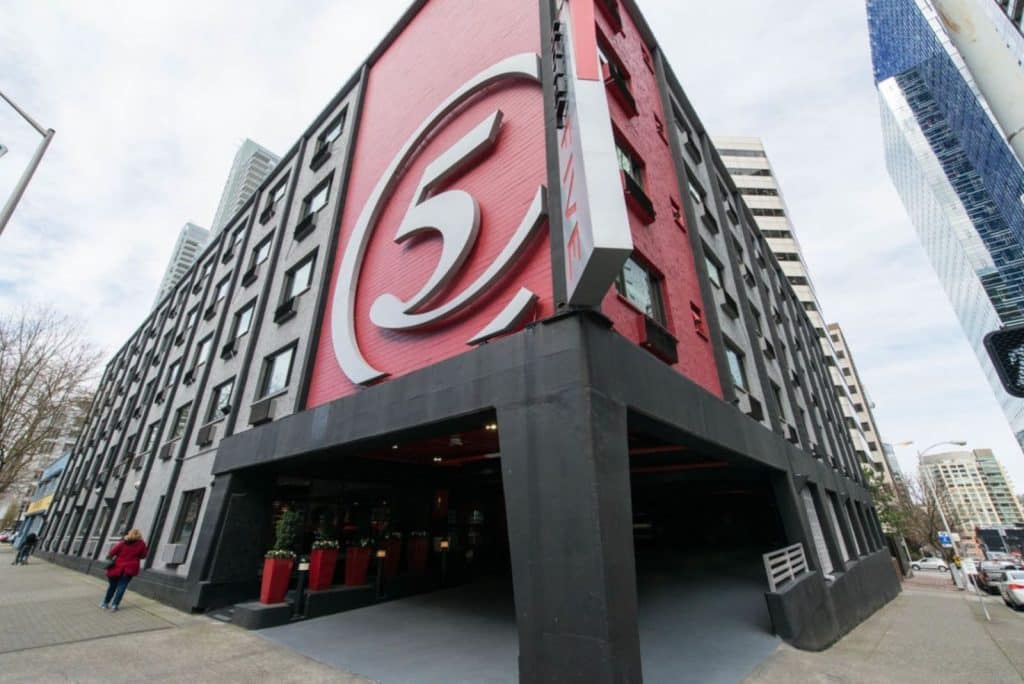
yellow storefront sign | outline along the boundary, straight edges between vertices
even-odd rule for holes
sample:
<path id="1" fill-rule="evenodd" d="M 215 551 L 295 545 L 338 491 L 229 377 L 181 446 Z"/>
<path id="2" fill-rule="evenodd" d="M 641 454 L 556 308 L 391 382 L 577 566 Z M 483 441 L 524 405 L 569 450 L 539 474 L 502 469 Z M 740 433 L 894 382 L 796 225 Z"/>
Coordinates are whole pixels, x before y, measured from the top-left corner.
<path id="1" fill-rule="evenodd" d="M 53 498 L 53 494 L 50 494 L 29 504 L 25 512 L 26 515 L 30 515 L 46 511 L 51 503 Z"/>

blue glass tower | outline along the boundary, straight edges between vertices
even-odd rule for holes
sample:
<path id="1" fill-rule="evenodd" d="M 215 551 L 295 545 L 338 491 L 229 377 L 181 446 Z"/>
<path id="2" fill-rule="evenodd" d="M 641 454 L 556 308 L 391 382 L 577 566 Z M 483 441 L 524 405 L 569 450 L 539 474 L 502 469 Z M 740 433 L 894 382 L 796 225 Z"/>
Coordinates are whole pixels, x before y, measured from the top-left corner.
<path id="1" fill-rule="evenodd" d="M 961 56 L 950 41 L 930 0 L 867 0 L 867 10 L 875 79 L 879 94 L 888 170 L 923 244 L 1013 430 L 1019 443 L 1024 444 L 1024 401 L 1011 397 L 1003 390 L 981 341 L 985 334 L 1000 327 L 1024 322 L 1024 172 Z"/>

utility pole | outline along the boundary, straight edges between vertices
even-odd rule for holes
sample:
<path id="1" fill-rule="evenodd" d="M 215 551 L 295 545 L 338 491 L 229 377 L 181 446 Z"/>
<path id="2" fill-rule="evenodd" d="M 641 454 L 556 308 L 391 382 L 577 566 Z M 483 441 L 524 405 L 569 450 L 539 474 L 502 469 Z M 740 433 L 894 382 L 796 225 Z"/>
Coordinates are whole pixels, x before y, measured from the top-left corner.
<path id="1" fill-rule="evenodd" d="M 8 222 L 51 141 L 56 132 L 52 129 L 44 129 L 31 117 L 0 90 L 0 97 L 5 101 L 43 137 L 27 167 L 14 189 L 11 196 L 0 212 L 0 234 L 2 234 Z M 0 157 L 7 150 L 1 145 Z"/>

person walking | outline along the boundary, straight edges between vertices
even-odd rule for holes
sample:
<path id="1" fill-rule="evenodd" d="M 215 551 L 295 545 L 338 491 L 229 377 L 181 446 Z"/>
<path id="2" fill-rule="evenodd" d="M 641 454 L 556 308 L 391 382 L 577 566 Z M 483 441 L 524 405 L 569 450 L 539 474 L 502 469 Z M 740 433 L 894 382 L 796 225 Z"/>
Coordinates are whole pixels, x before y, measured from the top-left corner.
<path id="1" fill-rule="evenodd" d="M 112 612 L 118 611 L 121 600 L 132 577 L 138 575 L 140 568 L 140 560 L 146 557 L 148 550 L 140 531 L 136 528 L 132 528 L 110 551 L 107 555 L 108 559 L 113 559 L 106 572 L 108 579 L 108 588 L 104 599 L 99 607 L 103 609 L 108 609 Z"/>
<path id="2" fill-rule="evenodd" d="M 15 559 L 11 564 L 27 564 L 27 559 L 34 549 L 37 543 L 38 539 L 37 535 L 33 532 L 29 532 L 21 541 Z"/>

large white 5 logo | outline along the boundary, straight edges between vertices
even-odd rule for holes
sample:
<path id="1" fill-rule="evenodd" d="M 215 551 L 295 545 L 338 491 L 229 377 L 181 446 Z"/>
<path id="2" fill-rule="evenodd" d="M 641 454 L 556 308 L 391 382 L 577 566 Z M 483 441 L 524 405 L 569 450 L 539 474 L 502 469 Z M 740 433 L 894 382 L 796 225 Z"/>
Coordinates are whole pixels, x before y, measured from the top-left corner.
<path id="1" fill-rule="evenodd" d="M 428 165 L 393 240 L 398 244 L 423 231 L 434 230 L 442 235 L 442 251 L 433 274 L 416 294 L 404 301 L 389 292 L 378 297 L 370 308 L 370 320 L 379 327 L 391 330 L 412 330 L 437 322 L 466 308 L 512 267 L 546 217 L 545 187 L 540 186 L 515 233 L 500 254 L 472 284 L 443 304 L 424 310 L 457 275 L 476 241 L 480 225 L 480 211 L 476 198 L 461 190 L 434 191 L 449 179 L 487 153 L 494 145 L 501 130 L 502 112 L 498 109 Z M 539 57 L 526 52 L 501 61 L 476 75 L 450 96 L 416 129 L 387 167 L 361 211 L 343 255 L 332 305 L 332 328 L 334 352 L 343 371 L 355 383 L 364 384 L 388 375 L 368 364 L 358 346 L 355 328 L 356 291 L 363 260 L 385 199 L 392 194 L 404 170 L 437 125 L 481 91 L 504 79 L 523 79 L 539 83 Z M 538 295 L 522 287 L 489 324 L 466 342 L 472 343 L 514 328 L 533 309 Z"/>

